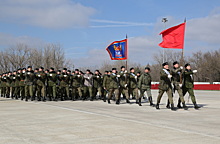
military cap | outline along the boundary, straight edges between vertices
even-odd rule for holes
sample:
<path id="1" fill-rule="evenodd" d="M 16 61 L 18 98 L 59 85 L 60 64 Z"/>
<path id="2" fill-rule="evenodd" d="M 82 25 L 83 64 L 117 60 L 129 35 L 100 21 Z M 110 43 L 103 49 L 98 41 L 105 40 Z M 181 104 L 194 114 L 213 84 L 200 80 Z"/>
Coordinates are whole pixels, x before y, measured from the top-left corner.
<path id="1" fill-rule="evenodd" d="M 112 73 L 111 69 L 109 72 Z"/>
<path id="2" fill-rule="evenodd" d="M 14 71 L 12 72 L 16 72 L 18 71 Z"/>
<path id="3" fill-rule="evenodd" d="M 121 70 L 123 68 L 125 68 L 125 66 L 121 66 Z"/>
<path id="4" fill-rule="evenodd" d="M 116 68 L 112 68 L 112 70 L 118 70 Z"/>
<path id="5" fill-rule="evenodd" d="M 49 71 L 47 68 L 45 71 Z"/>
<path id="6" fill-rule="evenodd" d="M 168 62 L 165 62 L 161 65 L 163 66 L 168 65 Z"/>
<path id="7" fill-rule="evenodd" d="M 54 68 L 52 67 L 49 68 L 52 70 L 54 70 Z"/>
<path id="8" fill-rule="evenodd" d="M 129 69 L 131 70 L 130 71 L 134 69 L 133 67 Z"/>
<path id="9" fill-rule="evenodd" d="M 10 70 L 8 73 L 12 73 Z"/>
<path id="10" fill-rule="evenodd" d="M 105 71 L 105 73 L 108 73 L 110 71 Z"/>
<path id="11" fill-rule="evenodd" d="M 67 68 L 63 68 L 63 70 L 67 70 Z"/>
<path id="12" fill-rule="evenodd" d="M 100 71 L 98 70 L 94 70 L 98 72 Z"/>
<path id="13" fill-rule="evenodd" d="M 176 61 L 172 63 L 174 64 L 173 65 L 179 64 L 180 63 Z"/>
<path id="14" fill-rule="evenodd" d="M 58 72 L 61 72 L 61 70 L 58 70 Z"/>
<path id="15" fill-rule="evenodd" d="M 81 71 L 80 72 L 81 74 L 85 74 Z"/>
<path id="16" fill-rule="evenodd" d="M 26 70 L 26 68 L 22 68 L 22 70 Z"/>
<path id="17" fill-rule="evenodd" d="M 68 72 L 71 72 L 71 70 L 68 70 Z"/>
<path id="18" fill-rule="evenodd" d="M 75 71 L 79 71 L 79 69 L 75 69 Z"/>
<path id="19" fill-rule="evenodd" d="M 35 70 L 39 70 L 39 68 L 35 68 Z"/>
<path id="20" fill-rule="evenodd" d="M 188 62 L 186 65 L 185 63 L 185 69 L 188 65 L 189 67 L 190 65 Z"/>
<path id="21" fill-rule="evenodd" d="M 40 67 L 40 69 L 44 69 L 44 67 Z"/>
<path id="22" fill-rule="evenodd" d="M 32 68 L 32 66 L 28 66 L 28 68 Z"/>
<path id="23" fill-rule="evenodd" d="M 149 67 L 145 67 L 145 71 L 147 68 L 150 72 L 150 68 Z"/>
<path id="24" fill-rule="evenodd" d="M 90 72 L 90 70 L 88 69 L 85 71 Z"/>

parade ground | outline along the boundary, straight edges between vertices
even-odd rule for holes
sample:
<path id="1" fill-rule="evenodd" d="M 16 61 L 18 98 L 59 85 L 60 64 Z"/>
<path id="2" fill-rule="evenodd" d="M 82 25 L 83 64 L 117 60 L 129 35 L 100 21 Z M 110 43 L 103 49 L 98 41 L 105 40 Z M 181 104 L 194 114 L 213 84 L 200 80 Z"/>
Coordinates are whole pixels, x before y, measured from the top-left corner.
<path id="1" fill-rule="evenodd" d="M 220 91 L 201 91 L 197 90 L 195 93 L 198 105 L 202 107 L 198 110 L 194 110 L 191 100 L 188 101 L 188 95 L 184 98 L 187 102 L 188 110 L 178 109 L 176 112 L 166 108 L 167 94 L 164 95 L 160 106 L 160 110 L 156 110 L 155 107 L 150 107 L 148 102 L 143 102 L 142 107 L 135 104 L 135 100 L 131 100 L 133 104 L 126 104 L 124 99 L 120 105 L 116 105 L 113 100 L 110 104 L 99 101 L 76 101 L 40 102 L 34 101 L 25 102 L 25 101 L 0 98 L 0 144 L 83 144 L 81 143 L 92 144 L 119 143 L 126 144 L 208 144 L 218 144 L 220 140 Z M 159 90 L 152 90 L 153 98 L 155 103 L 158 91 Z M 176 106 L 178 96 L 175 94 L 174 98 Z"/>

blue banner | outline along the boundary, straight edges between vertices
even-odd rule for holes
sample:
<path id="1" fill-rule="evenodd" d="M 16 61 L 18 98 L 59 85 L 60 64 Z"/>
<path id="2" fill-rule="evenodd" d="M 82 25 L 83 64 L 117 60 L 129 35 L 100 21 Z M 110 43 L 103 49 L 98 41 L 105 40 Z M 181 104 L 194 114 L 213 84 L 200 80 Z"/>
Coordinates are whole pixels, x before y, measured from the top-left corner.
<path id="1" fill-rule="evenodd" d="M 119 41 L 115 41 L 110 44 L 106 49 L 108 52 L 111 58 L 111 60 L 126 60 L 127 58 L 127 39 L 126 39 Z"/>

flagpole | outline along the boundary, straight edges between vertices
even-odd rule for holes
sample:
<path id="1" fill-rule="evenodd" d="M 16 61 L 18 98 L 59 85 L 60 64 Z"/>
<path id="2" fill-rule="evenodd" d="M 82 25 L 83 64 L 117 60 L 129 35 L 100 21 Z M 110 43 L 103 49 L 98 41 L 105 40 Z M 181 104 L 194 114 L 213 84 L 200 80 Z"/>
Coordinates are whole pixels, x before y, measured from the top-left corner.
<path id="1" fill-rule="evenodd" d="M 185 30 L 184 28 L 184 33 L 183 42 L 183 46 L 182 50 L 181 57 L 180 65 L 183 66 L 184 64 L 184 46 L 185 40 L 184 42 L 185 38 Z M 182 72 L 180 75 L 180 84 L 184 83 L 183 82 Z M 186 19 L 185 17 L 184 23 L 186 23 Z"/>
<path id="2" fill-rule="evenodd" d="M 126 33 L 126 58 L 127 56 L 126 63 L 126 70 L 128 70 L 128 61 L 127 63 L 128 59 L 128 40 L 127 42 L 128 38 Z"/>
<path id="3" fill-rule="evenodd" d="M 169 20 L 166 18 L 162 18 L 162 22 L 164 23 L 164 29 L 166 29 L 166 22 Z M 165 49 L 163 47 L 163 64 L 165 61 Z"/>

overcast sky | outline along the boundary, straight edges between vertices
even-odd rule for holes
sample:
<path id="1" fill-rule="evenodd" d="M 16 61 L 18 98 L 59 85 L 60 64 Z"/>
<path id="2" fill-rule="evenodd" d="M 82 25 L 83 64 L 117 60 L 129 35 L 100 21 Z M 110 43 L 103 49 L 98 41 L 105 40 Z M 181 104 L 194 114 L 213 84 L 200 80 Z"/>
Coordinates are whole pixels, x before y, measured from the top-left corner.
<path id="1" fill-rule="evenodd" d="M 215 50 L 220 48 L 220 0 L 168 0 L 81 0 L 1 0 L 0 11 L 0 49 L 5 49 L 19 43 L 25 43 L 34 47 L 40 47 L 44 44 L 49 43 L 60 43 L 65 51 L 65 56 L 72 59 L 77 67 L 98 65 L 106 60 L 110 61 L 110 57 L 105 49 L 111 42 L 124 39 L 127 33 L 129 41 L 129 61 L 138 62 L 142 64 L 154 63 L 153 55 L 162 49 L 157 45 L 163 40 L 159 34 L 165 27 L 167 28 L 182 23 L 186 16 L 187 22 L 186 26 L 185 45 L 185 54 L 188 55 L 193 52 L 200 51 Z M 166 26 L 160 21 L 164 16 L 168 19 Z"/>

